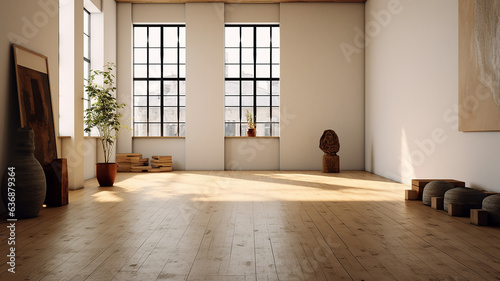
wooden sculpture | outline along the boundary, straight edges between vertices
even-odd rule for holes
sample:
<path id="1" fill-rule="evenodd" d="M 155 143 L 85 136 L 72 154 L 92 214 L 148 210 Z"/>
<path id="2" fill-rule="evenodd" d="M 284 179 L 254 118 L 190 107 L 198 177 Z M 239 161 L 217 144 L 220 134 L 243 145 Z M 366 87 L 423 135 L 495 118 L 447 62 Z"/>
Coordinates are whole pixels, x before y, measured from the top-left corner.
<path id="1" fill-rule="evenodd" d="M 323 172 L 328 173 L 340 173 L 339 157 L 337 154 L 340 148 L 339 140 L 337 135 L 334 131 L 329 129 L 324 131 L 323 135 L 321 136 L 319 148 L 324 152 L 323 159 Z"/>

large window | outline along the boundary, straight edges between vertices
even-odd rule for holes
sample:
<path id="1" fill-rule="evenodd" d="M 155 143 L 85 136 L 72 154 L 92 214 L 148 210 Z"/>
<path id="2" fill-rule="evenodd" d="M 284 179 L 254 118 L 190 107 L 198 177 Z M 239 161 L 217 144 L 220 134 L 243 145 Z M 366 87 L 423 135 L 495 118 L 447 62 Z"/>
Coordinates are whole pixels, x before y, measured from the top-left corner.
<path id="1" fill-rule="evenodd" d="M 90 12 L 84 9 L 83 17 L 84 21 L 84 35 L 83 33 L 84 49 L 83 63 L 84 65 L 84 86 L 87 86 L 90 74 L 91 66 L 91 61 L 90 57 L 91 51 L 91 39 L 90 41 L 91 35 L 91 16 Z M 91 102 L 86 91 L 84 89 L 84 111 L 91 106 Z M 86 135 L 91 135 L 90 131 L 88 134 Z"/>
<path id="2" fill-rule="evenodd" d="M 185 25 L 134 25 L 134 77 L 133 81 L 134 109 L 134 136 L 185 136 Z"/>
<path id="3" fill-rule="evenodd" d="M 257 136 L 279 136 L 280 74 L 280 33 L 278 25 L 226 25 L 225 30 L 225 136 L 246 136 L 247 124 L 245 114 L 247 110 L 255 116 L 256 120 Z"/>

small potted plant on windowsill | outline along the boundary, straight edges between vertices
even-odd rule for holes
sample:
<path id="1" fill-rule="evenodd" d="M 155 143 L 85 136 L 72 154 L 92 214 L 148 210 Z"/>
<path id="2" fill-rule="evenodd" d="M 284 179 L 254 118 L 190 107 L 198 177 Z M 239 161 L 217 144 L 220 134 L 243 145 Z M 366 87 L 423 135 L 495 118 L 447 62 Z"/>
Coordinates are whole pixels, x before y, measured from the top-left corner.
<path id="1" fill-rule="evenodd" d="M 247 131 L 247 136 L 250 137 L 255 137 L 256 135 L 256 129 L 255 116 L 248 110 L 247 109 L 245 115 L 246 117 L 248 126 Z"/>
<path id="2" fill-rule="evenodd" d="M 90 107 L 85 110 L 84 122 L 85 126 L 85 132 L 89 132 L 96 127 L 99 136 L 104 154 L 104 163 L 96 163 L 96 177 L 100 186 L 113 186 L 117 172 L 117 164 L 109 162 L 116 139 L 116 132 L 121 128 L 120 119 L 122 114 L 118 113 L 118 109 L 125 107 L 125 103 L 118 103 L 114 93 L 116 89 L 114 85 L 115 76 L 111 73 L 115 66 L 113 63 L 108 63 L 104 66 L 104 70 L 92 70 L 88 81 L 88 85 L 85 88 L 89 98 L 92 102 Z M 97 77 L 102 77 L 102 86 L 95 81 Z"/>

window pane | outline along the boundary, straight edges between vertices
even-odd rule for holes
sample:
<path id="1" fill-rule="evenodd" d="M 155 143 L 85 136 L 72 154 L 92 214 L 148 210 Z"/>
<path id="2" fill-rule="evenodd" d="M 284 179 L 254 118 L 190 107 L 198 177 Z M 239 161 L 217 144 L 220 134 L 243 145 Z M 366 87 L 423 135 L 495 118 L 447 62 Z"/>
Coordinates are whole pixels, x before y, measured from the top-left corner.
<path id="1" fill-rule="evenodd" d="M 179 96 L 179 106 L 185 106 L 185 96 Z"/>
<path id="2" fill-rule="evenodd" d="M 181 122 L 185 122 L 186 120 L 186 111 L 185 107 L 179 107 L 179 121 Z"/>
<path id="3" fill-rule="evenodd" d="M 147 27 L 135 27 L 134 30 L 134 47 L 147 47 Z"/>
<path id="4" fill-rule="evenodd" d="M 228 63 L 239 63 L 239 49 L 235 48 L 234 49 L 230 49 L 226 48 L 225 53 L 225 62 Z"/>
<path id="5" fill-rule="evenodd" d="M 149 106 L 160 106 L 160 96 L 150 96 L 149 99 Z"/>
<path id="6" fill-rule="evenodd" d="M 254 76 L 254 66 L 252 65 L 242 65 L 242 70 L 241 77 L 249 78 L 253 78 Z"/>
<path id="7" fill-rule="evenodd" d="M 177 63 L 177 48 L 165 48 L 164 51 L 164 58 L 163 62 L 166 63 Z"/>
<path id="8" fill-rule="evenodd" d="M 186 94 L 185 89 L 185 81 L 179 81 L 179 93 L 180 95 L 184 95 Z"/>
<path id="9" fill-rule="evenodd" d="M 272 123 L 272 136 L 279 136 L 280 134 L 280 127 L 279 123 Z"/>
<path id="10" fill-rule="evenodd" d="M 242 100 L 242 104 L 240 105 L 245 106 L 253 106 L 253 100 L 254 100 L 253 96 L 242 96 L 241 98 Z"/>
<path id="11" fill-rule="evenodd" d="M 253 41 L 253 27 L 242 27 L 241 41 L 242 47 L 252 47 L 254 46 Z"/>
<path id="12" fill-rule="evenodd" d="M 165 96 L 164 99 L 164 106 L 177 106 L 177 96 Z"/>
<path id="13" fill-rule="evenodd" d="M 147 122 L 147 107 L 135 107 L 134 110 L 134 122 Z"/>
<path id="14" fill-rule="evenodd" d="M 257 124 L 256 128 L 257 130 L 257 136 L 270 136 L 270 123 L 259 123 L 261 124 Z"/>
<path id="15" fill-rule="evenodd" d="M 145 65 L 134 65 L 134 77 L 137 78 L 147 78 L 147 66 Z"/>
<path id="16" fill-rule="evenodd" d="M 186 36 L 185 27 L 179 27 L 179 46 L 182 47 L 186 47 L 185 40 L 186 42 Z"/>
<path id="17" fill-rule="evenodd" d="M 278 81 L 273 81 L 272 84 L 272 94 L 275 95 L 279 95 L 280 93 L 280 82 Z"/>
<path id="18" fill-rule="evenodd" d="M 164 65 L 163 68 L 163 77 L 168 78 L 172 78 L 177 77 L 177 65 Z"/>
<path id="19" fill-rule="evenodd" d="M 164 88 L 163 86 L 164 91 L 164 95 L 177 95 L 177 81 L 166 81 L 162 83 L 164 83 Z"/>
<path id="20" fill-rule="evenodd" d="M 274 122 L 279 122 L 280 120 L 280 112 L 279 107 L 272 107 L 272 116 L 271 121 Z"/>
<path id="21" fill-rule="evenodd" d="M 243 81 L 241 82 L 242 88 L 242 95 L 253 95 L 254 89 L 253 90 L 254 85 L 253 81 Z"/>
<path id="22" fill-rule="evenodd" d="M 272 43 L 273 47 L 279 47 L 280 45 L 280 31 L 279 27 L 272 27 Z"/>
<path id="23" fill-rule="evenodd" d="M 225 84 L 225 94 L 228 95 L 238 95 L 239 93 L 239 82 L 237 81 L 226 81 Z"/>
<path id="24" fill-rule="evenodd" d="M 179 63 L 184 64 L 186 63 L 186 49 L 184 48 L 180 48 L 179 51 Z"/>
<path id="25" fill-rule="evenodd" d="M 164 124 L 164 136 L 177 136 L 178 127 L 177 123 L 167 123 L 169 124 Z"/>
<path id="26" fill-rule="evenodd" d="M 177 107 L 166 107 L 165 109 L 164 107 L 164 112 L 163 121 L 168 122 L 176 122 L 178 121 L 177 112 Z"/>
<path id="27" fill-rule="evenodd" d="M 134 63 L 147 63 L 147 49 L 145 48 L 135 48 L 134 51 Z"/>
<path id="28" fill-rule="evenodd" d="M 90 38 L 88 36 L 84 35 L 84 57 L 88 59 L 90 59 Z"/>
<path id="29" fill-rule="evenodd" d="M 239 27 L 226 27 L 225 30 L 225 46 L 230 47 L 239 47 L 240 39 L 239 31 Z"/>
<path id="30" fill-rule="evenodd" d="M 277 64 L 281 63 L 280 62 L 280 54 L 279 49 L 273 48 L 272 51 L 272 63 Z"/>
<path id="31" fill-rule="evenodd" d="M 89 33 L 90 35 L 90 13 L 85 10 L 84 11 L 84 33 L 88 35 Z"/>
<path id="32" fill-rule="evenodd" d="M 270 108 L 268 107 L 257 107 L 256 121 L 259 122 L 269 122 L 270 120 Z"/>
<path id="33" fill-rule="evenodd" d="M 245 115 L 248 110 L 249 112 L 253 113 L 253 107 L 242 107 L 241 112 L 242 112 L 241 117 L 241 122 L 245 122 L 245 123 L 247 122 L 246 117 Z"/>
<path id="34" fill-rule="evenodd" d="M 252 63 L 253 65 L 254 61 L 253 52 L 253 48 L 242 48 L 242 63 Z"/>
<path id="35" fill-rule="evenodd" d="M 137 136 L 147 136 L 147 124 L 140 124 L 136 123 L 135 125 L 134 123 L 134 135 Z"/>
<path id="36" fill-rule="evenodd" d="M 149 63 L 161 64 L 160 52 L 160 48 L 149 48 Z"/>
<path id="37" fill-rule="evenodd" d="M 240 128 L 239 123 L 226 123 L 225 126 L 225 136 L 240 136 L 239 132 Z"/>
<path id="38" fill-rule="evenodd" d="M 156 123 L 158 124 L 150 124 L 149 127 L 149 136 L 161 136 L 161 128 L 160 124 Z"/>
<path id="39" fill-rule="evenodd" d="M 147 96 L 135 96 L 134 99 L 134 106 L 147 106 Z"/>
<path id="40" fill-rule="evenodd" d="M 149 95 L 160 95 L 160 81 L 149 81 Z"/>
<path id="41" fill-rule="evenodd" d="M 147 81 L 134 81 L 134 95 L 147 95 Z"/>
<path id="42" fill-rule="evenodd" d="M 247 123 L 241 123 L 240 136 L 247 136 L 247 131 L 248 127 Z"/>
<path id="43" fill-rule="evenodd" d="M 270 66 L 268 65 L 257 65 L 257 75 L 255 76 L 265 78 L 270 77 Z"/>
<path id="44" fill-rule="evenodd" d="M 258 27 L 257 30 L 257 47 L 269 47 L 270 45 L 270 28 L 268 27 Z"/>
<path id="45" fill-rule="evenodd" d="M 270 81 L 257 81 L 257 95 L 269 95 L 270 93 Z"/>
<path id="46" fill-rule="evenodd" d="M 272 105 L 275 106 L 279 106 L 280 104 L 280 97 L 278 96 L 272 96 Z"/>
<path id="47" fill-rule="evenodd" d="M 158 107 L 149 107 L 149 121 L 152 122 L 160 122 L 160 115 L 161 117 L 160 108 Z"/>
<path id="48" fill-rule="evenodd" d="M 161 77 L 161 65 L 150 65 L 149 68 L 149 77 L 152 78 L 157 78 Z"/>
<path id="49" fill-rule="evenodd" d="M 270 63 L 271 48 L 258 48 L 257 51 L 257 63 Z"/>
<path id="50" fill-rule="evenodd" d="M 177 47 L 178 40 L 177 27 L 164 27 L 164 35 L 163 33 L 164 39 L 164 47 Z"/>
<path id="51" fill-rule="evenodd" d="M 90 69 L 90 63 L 89 63 L 85 61 L 84 62 L 84 79 L 87 80 L 89 79 Z"/>
<path id="52" fill-rule="evenodd" d="M 186 70 L 186 66 L 184 64 L 180 64 L 182 65 L 179 65 L 179 78 L 185 78 L 186 74 L 185 75 Z"/>
<path id="53" fill-rule="evenodd" d="M 158 27 L 150 27 L 149 30 L 149 47 L 160 47 L 160 37 L 161 39 L 160 32 L 160 28 Z"/>
<path id="54" fill-rule="evenodd" d="M 184 135 L 185 137 L 185 123 L 179 123 L 179 136 L 183 137 Z"/>
<path id="55" fill-rule="evenodd" d="M 273 65 L 272 68 L 273 74 L 272 72 L 272 77 L 275 78 L 279 78 L 280 76 L 280 66 L 278 65 Z"/>
<path id="56" fill-rule="evenodd" d="M 228 78 L 236 78 L 240 77 L 239 72 L 239 66 L 237 65 L 226 65 L 225 68 L 225 76 Z"/>
<path id="57" fill-rule="evenodd" d="M 226 107 L 225 110 L 225 121 L 228 122 L 238 122 L 239 120 L 239 107 Z"/>
<path id="58" fill-rule="evenodd" d="M 241 105 L 239 103 L 239 96 L 226 96 L 225 99 L 225 106 L 237 106 Z"/>
<path id="59" fill-rule="evenodd" d="M 268 96 L 257 96 L 257 106 L 270 106 L 270 97 Z"/>

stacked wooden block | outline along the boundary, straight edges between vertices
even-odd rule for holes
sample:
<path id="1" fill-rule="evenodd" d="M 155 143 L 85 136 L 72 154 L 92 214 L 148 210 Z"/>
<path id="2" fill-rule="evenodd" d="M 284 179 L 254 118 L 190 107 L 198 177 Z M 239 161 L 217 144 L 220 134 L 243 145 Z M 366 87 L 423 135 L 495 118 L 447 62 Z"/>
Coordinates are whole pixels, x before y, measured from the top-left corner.
<path id="1" fill-rule="evenodd" d="M 172 156 L 152 156 L 151 163 L 151 168 L 152 166 L 151 172 L 165 172 L 172 171 Z"/>
<path id="2" fill-rule="evenodd" d="M 142 154 L 136 153 L 119 153 L 116 157 L 116 161 L 118 165 L 118 172 L 139 172 L 151 170 L 151 166 L 149 166 L 149 158 L 142 158 Z"/>

